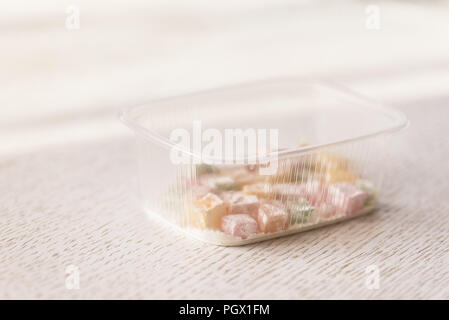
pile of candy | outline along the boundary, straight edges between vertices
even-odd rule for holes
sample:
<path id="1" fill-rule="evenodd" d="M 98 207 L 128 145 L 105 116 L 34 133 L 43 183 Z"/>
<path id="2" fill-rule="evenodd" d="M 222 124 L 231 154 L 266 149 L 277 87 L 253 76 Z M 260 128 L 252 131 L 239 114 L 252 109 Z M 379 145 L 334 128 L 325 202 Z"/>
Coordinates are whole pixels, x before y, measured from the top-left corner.
<path id="1" fill-rule="evenodd" d="M 347 160 L 330 154 L 319 154 L 306 166 L 303 161 L 289 160 L 283 163 L 275 176 L 260 176 L 254 169 L 244 166 L 229 168 L 220 168 L 204 164 L 197 166 L 197 182 L 188 188 L 193 199 L 189 205 L 189 223 L 191 227 L 221 231 L 226 234 L 245 239 L 259 233 L 267 233 L 280 232 L 307 224 L 314 224 L 320 221 L 358 214 L 363 208 L 374 205 L 375 195 L 375 190 L 370 182 L 360 179 L 347 168 Z"/>

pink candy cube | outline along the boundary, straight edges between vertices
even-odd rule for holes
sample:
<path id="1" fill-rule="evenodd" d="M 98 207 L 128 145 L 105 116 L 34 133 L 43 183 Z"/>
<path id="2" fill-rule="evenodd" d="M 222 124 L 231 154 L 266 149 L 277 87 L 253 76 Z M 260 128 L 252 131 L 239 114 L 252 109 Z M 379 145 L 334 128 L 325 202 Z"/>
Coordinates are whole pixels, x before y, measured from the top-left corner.
<path id="1" fill-rule="evenodd" d="M 364 205 L 367 198 L 367 193 L 355 186 L 349 183 L 342 182 L 342 183 L 331 184 L 328 188 L 327 201 L 331 204 L 335 205 L 338 211 L 343 213 L 347 215 L 351 215 L 356 213 L 362 209 Z"/>
<path id="2" fill-rule="evenodd" d="M 190 189 L 192 196 L 194 199 L 198 199 L 202 197 L 211 191 L 211 188 L 207 186 L 201 185 L 192 185 L 190 188 Z"/>
<path id="3" fill-rule="evenodd" d="M 251 195 L 246 195 L 241 192 L 229 192 L 231 193 L 223 194 L 223 198 L 227 206 L 228 214 L 247 214 L 256 219 L 258 214 L 259 206 L 259 201 L 257 196 Z"/>
<path id="4" fill-rule="evenodd" d="M 323 219 L 328 219 L 334 217 L 336 214 L 336 209 L 337 209 L 334 205 L 326 203 L 325 204 L 324 202 L 319 205 L 318 210 L 319 217 Z"/>
<path id="5" fill-rule="evenodd" d="M 258 230 L 258 226 L 256 220 L 247 214 L 234 214 L 232 215 L 227 215 L 222 217 L 222 221 L 221 228 L 224 233 L 245 239 L 251 235 L 256 234 Z"/>
<path id="6" fill-rule="evenodd" d="M 258 214 L 258 221 L 260 230 L 265 233 L 275 232 L 285 230 L 287 229 L 289 220 L 289 216 L 287 211 L 283 209 L 282 204 L 277 201 L 264 201 L 260 206 Z"/>
<path id="7" fill-rule="evenodd" d="M 305 191 L 304 195 L 307 199 L 309 201 L 313 204 L 316 205 L 326 200 L 327 194 L 327 189 L 325 185 L 318 181 L 309 181 L 302 184 L 302 185 Z"/>
<path id="8" fill-rule="evenodd" d="M 305 195 L 305 188 L 303 185 L 284 183 L 282 184 L 275 184 L 272 188 L 273 192 L 276 196 L 277 199 L 297 199 Z"/>
<path id="9" fill-rule="evenodd" d="M 285 200 L 289 200 L 296 199 L 303 197 L 307 199 L 310 202 L 315 205 L 325 200 L 326 199 L 327 191 L 326 187 L 318 181 L 310 181 L 300 184 L 277 184 L 273 186 L 273 191 L 275 194 L 277 199 Z"/>

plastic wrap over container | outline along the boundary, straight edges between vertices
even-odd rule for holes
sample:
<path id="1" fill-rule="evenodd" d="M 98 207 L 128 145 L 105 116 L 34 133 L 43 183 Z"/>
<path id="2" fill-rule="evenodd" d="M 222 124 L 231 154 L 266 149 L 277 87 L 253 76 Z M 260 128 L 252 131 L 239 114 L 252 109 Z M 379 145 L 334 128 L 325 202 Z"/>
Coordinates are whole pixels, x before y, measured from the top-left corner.
<path id="1" fill-rule="evenodd" d="M 154 101 L 148 104 L 124 110 L 120 118 L 136 132 L 139 146 L 139 176 L 143 206 L 147 213 L 161 217 L 198 239 L 218 245 L 240 245 L 295 233 L 352 218 L 371 212 L 377 205 L 382 186 L 383 170 L 388 163 L 389 140 L 393 133 L 407 126 L 407 119 L 398 111 L 380 105 L 336 84 L 318 81 L 304 81 L 293 79 L 281 79 L 240 85 Z"/>

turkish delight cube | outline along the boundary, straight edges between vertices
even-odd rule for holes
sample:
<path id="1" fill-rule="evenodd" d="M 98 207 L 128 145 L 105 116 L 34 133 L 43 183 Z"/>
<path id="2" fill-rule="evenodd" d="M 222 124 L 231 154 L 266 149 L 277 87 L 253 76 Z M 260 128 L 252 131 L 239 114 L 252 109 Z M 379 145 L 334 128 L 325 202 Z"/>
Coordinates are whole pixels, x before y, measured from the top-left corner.
<path id="1" fill-rule="evenodd" d="M 211 191 L 211 188 L 209 186 L 198 184 L 190 186 L 190 191 L 193 198 L 194 199 L 198 199 L 204 196 Z"/>
<path id="2" fill-rule="evenodd" d="M 211 193 L 209 193 L 201 198 L 193 202 L 193 207 L 190 212 L 190 222 L 192 226 L 202 229 L 214 229 L 219 230 L 221 227 L 221 220 L 224 215 L 226 215 L 226 207 L 223 201 L 219 197 Z"/>
<path id="3" fill-rule="evenodd" d="M 215 166 L 204 163 L 203 163 L 196 165 L 196 172 L 198 176 L 204 175 L 207 174 L 215 174 L 219 172 L 219 169 L 216 167 Z"/>
<path id="4" fill-rule="evenodd" d="M 290 225 L 305 223 L 310 221 L 313 217 L 315 208 L 304 198 L 298 198 L 300 199 L 289 201 L 287 203 L 287 209 L 290 215 Z"/>
<path id="5" fill-rule="evenodd" d="M 237 167 L 239 168 L 234 168 L 230 170 L 226 170 L 224 173 L 228 175 L 229 177 L 233 179 L 236 185 L 241 187 L 245 185 L 254 184 L 254 183 L 263 182 L 265 179 L 265 177 L 261 175 L 257 174 L 257 172 L 252 172 L 248 170 L 244 167 Z"/>
<path id="6" fill-rule="evenodd" d="M 348 166 L 348 159 L 334 153 L 328 152 L 320 152 L 314 156 L 314 166 L 318 172 L 319 171 L 325 169 L 346 169 Z"/>
<path id="7" fill-rule="evenodd" d="M 258 226 L 257 222 L 254 218 L 247 214 L 233 214 L 227 215 L 222 217 L 221 226 L 222 231 L 227 234 L 245 239 L 254 234 L 258 233 Z"/>
<path id="8" fill-rule="evenodd" d="M 354 184 L 357 180 L 357 175 L 347 170 L 339 169 L 331 168 L 333 169 L 329 169 L 324 173 L 323 178 L 326 183 L 330 183 L 347 182 Z"/>
<path id="9" fill-rule="evenodd" d="M 282 203 L 275 201 L 266 201 L 261 203 L 258 214 L 258 220 L 259 228 L 262 232 L 266 233 L 275 232 L 279 231 L 286 230 L 288 226 L 289 218 L 288 212 L 283 208 Z"/>
<path id="10" fill-rule="evenodd" d="M 285 200 L 292 199 L 297 199 L 305 195 L 306 188 L 302 185 L 298 184 L 282 183 L 284 184 L 277 184 L 273 185 L 272 190 L 277 199 Z"/>
<path id="11" fill-rule="evenodd" d="M 222 196 L 226 204 L 228 214 L 247 214 L 254 218 L 257 218 L 259 206 L 259 201 L 256 195 L 247 195 L 241 192 L 228 192 Z"/>
<path id="12" fill-rule="evenodd" d="M 365 203 L 366 205 L 370 205 L 374 203 L 376 199 L 376 193 L 377 193 L 376 189 L 374 185 L 371 181 L 363 180 L 364 179 L 360 179 L 357 181 L 357 185 L 359 188 L 367 193 L 367 198 Z"/>
<path id="13" fill-rule="evenodd" d="M 305 164 L 302 159 L 297 158 L 295 159 L 287 159 L 279 162 L 277 169 L 275 174 L 270 176 L 273 183 L 280 182 L 300 182 L 308 178 L 309 172 L 310 171 L 306 170 Z"/>
<path id="14" fill-rule="evenodd" d="M 349 183 L 338 183 L 329 185 L 328 190 L 327 201 L 337 207 L 337 211 L 341 212 L 347 215 L 351 215 L 356 213 L 363 208 L 364 205 L 367 198 L 367 193 L 354 185 Z"/>
<path id="15" fill-rule="evenodd" d="M 230 177 L 226 176 L 222 176 L 211 174 L 209 175 L 205 175 L 201 176 L 200 180 L 200 184 L 207 186 L 212 190 L 216 192 L 231 190 L 235 189 L 236 187 L 235 181 Z"/>
<path id="16" fill-rule="evenodd" d="M 260 199 L 267 199 L 272 197 L 272 188 L 270 184 L 266 183 L 255 183 L 257 184 L 245 185 L 242 190 L 244 194 L 250 195 L 254 195 L 258 197 Z"/>
<path id="17" fill-rule="evenodd" d="M 329 203 L 324 202 L 320 204 L 317 209 L 317 213 L 320 219 L 329 219 L 335 217 L 337 208 L 333 205 Z"/>
<path id="18" fill-rule="evenodd" d="M 325 200 L 327 196 L 327 190 L 326 186 L 319 181 L 317 180 L 310 180 L 302 184 L 302 188 L 304 189 L 304 197 L 313 204 L 315 205 Z"/>

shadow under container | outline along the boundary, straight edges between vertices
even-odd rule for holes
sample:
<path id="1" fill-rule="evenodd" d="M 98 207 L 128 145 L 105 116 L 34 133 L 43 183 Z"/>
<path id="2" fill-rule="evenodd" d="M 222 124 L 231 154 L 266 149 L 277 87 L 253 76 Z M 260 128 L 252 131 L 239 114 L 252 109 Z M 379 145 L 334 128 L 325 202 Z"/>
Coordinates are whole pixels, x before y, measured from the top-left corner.
<path id="1" fill-rule="evenodd" d="M 404 115 L 396 110 L 382 106 L 337 84 L 319 81 L 303 81 L 295 79 L 281 79 L 246 84 L 154 101 L 148 104 L 123 110 L 121 120 L 135 131 L 138 140 L 139 176 L 144 209 L 149 215 L 161 217 L 194 237 L 212 244 L 230 246 L 241 245 L 282 236 L 357 217 L 372 211 L 378 202 L 389 144 L 392 134 L 407 126 L 408 122 Z"/>

